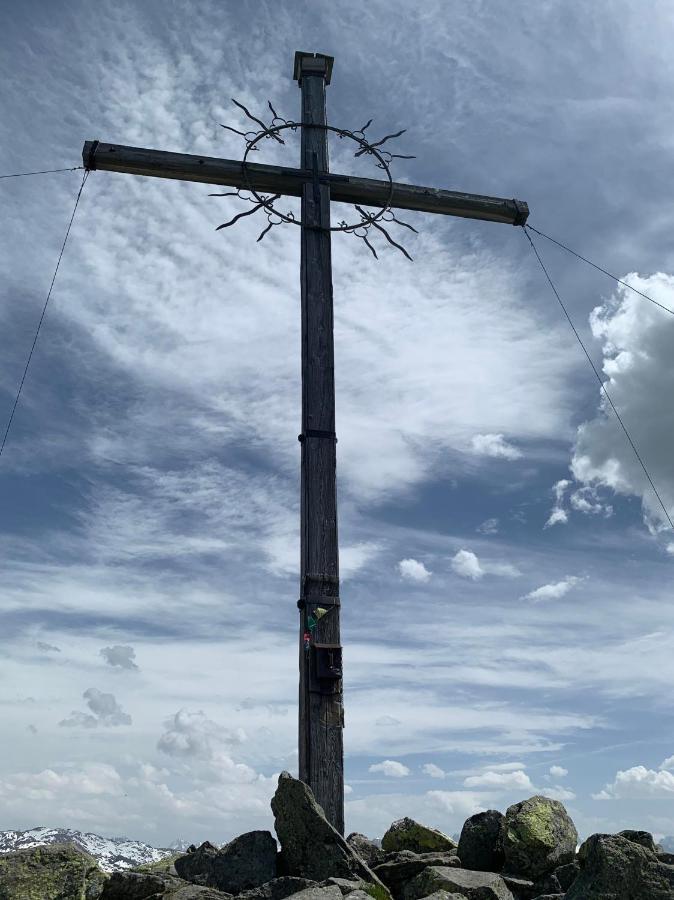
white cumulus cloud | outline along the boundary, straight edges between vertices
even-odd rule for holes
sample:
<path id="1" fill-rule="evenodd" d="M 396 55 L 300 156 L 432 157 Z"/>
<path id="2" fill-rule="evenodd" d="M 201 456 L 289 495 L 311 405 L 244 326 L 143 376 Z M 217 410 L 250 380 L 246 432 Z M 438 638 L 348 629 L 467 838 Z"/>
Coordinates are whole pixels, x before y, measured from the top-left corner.
<path id="1" fill-rule="evenodd" d="M 91 713 L 84 713 L 80 711 L 73 711 L 70 716 L 58 723 L 62 727 L 74 727 L 95 728 L 99 726 L 110 727 L 133 724 L 131 716 L 125 713 L 113 694 L 102 692 L 95 688 L 89 688 L 83 694 Z"/>
<path id="2" fill-rule="evenodd" d="M 579 583 L 582 579 L 576 576 L 568 576 L 561 581 L 544 585 L 524 595 L 521 599 L 537 601 L 542 601 L 559 599 L 566 595 L 573 587 Z"/>
<path id="3" fill-rule="evenodd" d="M 568 774 L 568 770 L 562 767 L 557 765 L 552 765 L 549 770 L 549 774 L 555 778 L 560 778 L 564 777 Z"/>
<path id="4" fill-rule="evenodd" d="M 624 771 L 618 771 L 615 780 L 607 785 L 599 792 L 592 795 L 593 799 L 603 800 L 618 799 L 641 799 L 655 797 L 671 798 L 674 794 L 674 773 L 664 770 L 656 771 L 640 765 Z"/>
<path id="5" fill-rule="evenodd" d="M 132 670 L 138 669 L 138 665 L 134 662 L 135 656 L 135 651 L 133 647 L 125 645 L 114 645 L 109 647 L 105 647 L 100 650 L 100 654 L 109 666 Z"/>
<path id="6" fill-rule="evenodd" d="M 422 766 L 422 771 L 426 774 L 433 778 L 440 779 L 445 778 L 446 774 L 444 770 L 436 765 L 432 763 L 427 763 Z"/>
<path id="7" fill-rule="evenodd" d="M 523 771 L 519 770 L 510 772 L 503 772 L 488 770 L 478 775 L 468 776 L 464 781 L 464 787 L 479 787 L 494 788 L 502 790 L 534 790 L 534 787 L 530 780 L 529 776 Z"/>
<path id="8" fill-rule="evenodd" d="M 503 434 L 477 434 L 473 436 L 471 443 L 473 451 L 477 454 L 494 458 L 500 458 L 510 460 L 515 460 L 522 457 L 522 452 L 513 445 L 506 441 Z"/>
<path id="9" fill-rule="evenodd" d="M 516 567 L 508 563 L 487 562 L 480 560 L 474 552 L 462 548 L 451 558 L 451 566 L 454 572 L 462 577 L 474 580 L 479 580 L 488 574 L 510 577 L 516 577 L 521 574 Z"/>
<path id="10" fill-rule="evenodd" d="M 381 773 L 388 777 L 398 778 L 406 776 L 410 774 L 409 768 L 397 761 L 389 760 L 385 760 L 380 763 L 371 765 L 369 768 L 369 772 L 374 773 Z"/>
<path id="11" fill-rule="evenodd" d="M 671 398 L 674 391 L 674 371 L 671 365 L 671 348 L 674 341 L 674 318 L 636 295 L 625 287 L 619 286 L 615 297 L 592 312 L 590 321 L 593 337 L 602 343 L 604 383 L 615 405 L 623 418 L 671 516 L 674 516 L 674 442 L 672 437 Z M 653 532 L 668 526 L 661 507 L 642 469 L 604 397 L 600 395 L 598 411 L 594 418 L 579 427 L 572 458 L 572 472 L 578 482 L 595 486 L 601 485 L 619 494 L 639 496 L 642 501 L 645 521 Z M 645 278 L 633 273 L 625 276 L 626 282 L 669 308 L 674 308 L 674 276 L 660 273 Z"/>
<path id="12" fill-rule="evenodd" d="M 406 579 L 415 582 L 424 583 L 428 582 L 432 574 L 425 566 L 423 562 L 420 562 L 412 558 L 402 559 L 398 564 L 398 569 L 401 576 Z"/>

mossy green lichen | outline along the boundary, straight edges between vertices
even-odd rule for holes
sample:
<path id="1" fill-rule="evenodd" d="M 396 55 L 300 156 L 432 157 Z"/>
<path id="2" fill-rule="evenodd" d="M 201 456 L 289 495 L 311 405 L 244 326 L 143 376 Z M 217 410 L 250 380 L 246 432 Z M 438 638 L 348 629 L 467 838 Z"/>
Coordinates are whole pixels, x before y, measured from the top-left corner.
<path id="1" fill-rule="evenodd" d="M 364 882 L 362 882 L 359 888 L 376 900 L 392 900 L 391 895 L 388 890 L 384 885 Z"/>
<path id="2" fill-rule="evenodd" d="M 537 844 L 546 847 L 552 847 L 555 843 L 555 831 L 553 826 L 554 812 L 551 806 L 547 802 L 533 803 L 521 811 L 516 823 L 510 823 L 508 829 L 508 836 L 511 841 L 517 841 L 526 845 Z"/>
<path id="3" fill-rule="evenodd" d="M 101 893 L 105 879 L 95 860 L 71 844 L 58 844 L 22 850 L 0 856 L 0 900 L 95 900 Z"/>
<path id="4" fill-rule="evenodd" d="M 417 853 L 432 852 L 446 852 L 457 847 L 456 843 L 446 835 L 436 829 L 430 828 L 406 817 L 393 823 L 382 839 L 381 846 L 384 851 L 389 852 L 404 850 L 410 850 Z"/>
<path id="5" fill-rule="evenodd" d="M 185 854 L 181 852 L 163 858 L 157 861 L 133 867 L 133 871 L 141 873 L 166 873 L 175 875 L 174 862 L 180 857 Z"/>

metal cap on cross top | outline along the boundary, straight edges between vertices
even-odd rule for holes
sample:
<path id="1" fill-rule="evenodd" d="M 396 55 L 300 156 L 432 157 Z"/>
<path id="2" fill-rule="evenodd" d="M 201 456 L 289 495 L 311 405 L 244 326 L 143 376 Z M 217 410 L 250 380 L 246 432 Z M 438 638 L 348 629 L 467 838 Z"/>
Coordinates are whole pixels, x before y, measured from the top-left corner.
<path id="1" fill-rule="evenodd" d="M 297 81 L 301 85 L 302 74 L 324 75 L 325 84 L 330 85 L 334 61 L 334 57 L 318 53 L 314 53 L 301 51 L 296 51 L 294 61 L 294 66 L 293 79 Z"/>

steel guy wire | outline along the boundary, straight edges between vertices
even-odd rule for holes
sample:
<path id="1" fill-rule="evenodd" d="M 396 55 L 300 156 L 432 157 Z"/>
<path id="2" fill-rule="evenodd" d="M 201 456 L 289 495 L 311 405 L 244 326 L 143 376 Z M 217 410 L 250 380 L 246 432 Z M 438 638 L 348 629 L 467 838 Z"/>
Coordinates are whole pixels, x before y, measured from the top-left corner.
<path id="1" fill-rule="evenodd" d="M 657 489 L 644 461 L 637 448 L 624 422 L 607 390 L 599 372 L 596 367 L 580 335 L 574 324 L 566 307 L 560 296 L 544 263 L 528 231 L 523 227 L 524 232 L 553 292 L 557 299 L 573 332 L 585 355 L 603 392 L 607 399 L 650 485 L 659 503 L 670 526 L 674 531 L 674 523 Z"/>
<path id="2" fill-rule="evenodd" d="M 30 172 L 8 174 L 0 175 L 0 179 L 15 178 L 36 175 L 58 173 L 76 171 L 84 169 L 84 166 L 76 166 L 74 167 L 51 170 L 45 170 Z"/>
<path id="3" fill-rule="evenodd" d="M 9 418 L 0 447 L 0 457 L 2 456 L 22 391 L 44 319 L 62 259 L 82 193 L 90 171 L 86 169 L 77 194 L 73 210 L 66 231 L 54 272 L 32 344 Z"/>
<path id="4" fill-rule="evenodd" d="M 551 242 L 572 255 L 601 272 L 625 287 L 672 315 L 674 315 L 674 310 L 666 306 L 639 290 L 602 267 L 588 259 L 561 242 L 542 232 L 528 224 L 524 224 L 524 228 L 533 232 Z"/>

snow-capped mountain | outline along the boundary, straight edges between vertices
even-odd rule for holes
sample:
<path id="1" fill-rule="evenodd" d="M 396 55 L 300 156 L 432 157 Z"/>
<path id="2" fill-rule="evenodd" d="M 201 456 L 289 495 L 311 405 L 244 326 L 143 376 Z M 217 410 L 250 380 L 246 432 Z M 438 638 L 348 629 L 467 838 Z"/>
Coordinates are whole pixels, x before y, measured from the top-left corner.
<path id="1" fill-rule="evenodd" d="M 101 869 L 107 872 L 122 870 L 149 863 L 156 862 L 181 850 L 183 841 L 176 841 L 174 848 L 155 848 L 142 842 L 121 838 L 105 838 L 95 834 L 66 829 L 58 829 L 40 827 L 25 831 L 10 831 L 0 832 L 0 854 L 54 843 L 73 843 L 96 859 Z"/>

